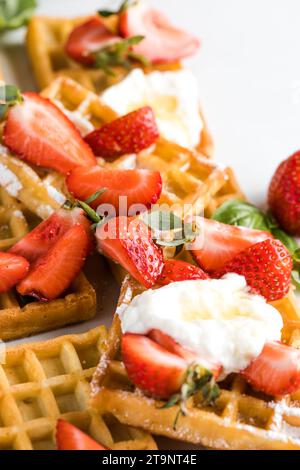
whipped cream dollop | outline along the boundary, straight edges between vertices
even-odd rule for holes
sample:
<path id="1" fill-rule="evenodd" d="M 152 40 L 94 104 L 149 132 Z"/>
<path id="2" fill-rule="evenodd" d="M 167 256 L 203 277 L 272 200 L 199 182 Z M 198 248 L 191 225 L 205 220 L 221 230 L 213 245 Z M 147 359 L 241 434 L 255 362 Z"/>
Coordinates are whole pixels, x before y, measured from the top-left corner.
<path id="1" fill-rule="evenodd" d="M 146 75 L 141 69 L 134 69 L 119 83 L 110 87 L 102 93 L 101 98 L 104 103 L 109 106 L 121 116 L 141 107 L 148 105 L 153 108 L 159 130 L 162 136 L 167 139 L 185 147 L 190 148 L 195 147 L 199 142 L 203 124 L 199 111 L 199 94 L 197 81 L 194 75 L 188 70 L 183 70 L 168 72 L 160 72 L 156 71 Z"/>
<path id="2" fill-rule="evenodd" d="M 135 297 L 128 306 L 121 306 L 118 311 L 121 321 L 122 333 L 146 334 L 152 329 L 158 329 L 169 335 L 184 347 L 194 352 L 200 358 L 209 358 L 214 362 L 221 364 L 223 368 L 221 379 L 234 372 L 239 372 L 247 367 L 253 359 L 259 355 L 267 342 L 280 340 L 283 323 L 281 315 L 274 307 L 267 303 L 263 297 L 250 293 L 244 277 L 231 273 L 218 280 L 191 280 L 173 283 L 155 290 L 148 290 Z"/>

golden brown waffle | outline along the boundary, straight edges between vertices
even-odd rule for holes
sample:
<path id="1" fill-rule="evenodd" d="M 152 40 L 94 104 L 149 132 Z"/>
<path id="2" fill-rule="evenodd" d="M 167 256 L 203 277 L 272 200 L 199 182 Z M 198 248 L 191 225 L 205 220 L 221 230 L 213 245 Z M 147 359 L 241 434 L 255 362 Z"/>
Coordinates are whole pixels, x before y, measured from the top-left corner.
<path id="1" fill-rule="evenodd" d="M 53 173 L 41 178 L 34 170 L 22 161 L 2 152 L 0 158 L 0 251 L 7 250 L 28 233 L 35 226 L 41 222 L 41 218 L 47 218 L 55 209 L 59 208 L 64 198 L 63 193 L 58 189 L 61 178 Z M 12 290 L 7 293 L 0 294 L 0 339 L 5 341 L 28 336 L 39 332 L 46 331 L 66 325 L 90 319 L 96 314 L 96 295 L 94 289 L 82 273 L 73 283 L 64 297 L 47 303 L 43 302 L 33 302 L 23 306 L 22 299 Z"/>
<path id="2" fill-rule="evenodd" d="M 277 401 L 255 391 L 238 375 L 233 375 L 220 384 L 221 394 L 214 406 L 204 407 L 196 396 L 190 399 L 188 404 L 189 414 L 179 419 L 176 429 L 172 428 L 178 410 L 177 406 L 167 409 L 160 408 L 163 403 L 146 397 L 130 383 L 119 355 L 119 347 L 121 334 L 119 318 L 116 314 L 110 333 L 106 348 L 93 379 L 92 388 L 94 397 L 93 402 L 95 408 L 102 413 L 109 410 L 115 417 L 125 424 L 134 426 L 138 424 L 151 433 L 196 444 L 200 444 L 210 448 L 221 449 L 300 449 L 300 392 Z M 283 312 L 288 312 L 293 321 L 285 322 L 284 337 L 289 344 L 300 347 L 300 313 L 291 290 L 288 297 L 274 304 Z M 141 292 L 141 287 L 134 281 L 127 277 L 123 285 L 118 307 L 129 304 L 132 298 Z"/>
<path id="3" fill-rule="evenodd" d="M 67 18 L 33 17 L 28 25 L 27 42 L 27 49 L 37 83 L 40 89 L 50 86 L 57 77 L 68 77 L 79 83 L 88 90 L 92 91 L 98 94 L 107 88 L 119 82 L 126 76 L 128 72 L 125 68 L 119 67 L 114 67 L 114 76 L 108 75 L 101 70 L 82 66 L 68 57 L 64 50 L 64 46 L 70 33 L 75 27 L 86 19 L 82 17 L 73 19 Z M 211 156 L 213 149 L 213 143 L 204 118 L 202 112 L 200 112 L 204 125 L 199 144 L 197 150 L 207 156 Z M 178 62 L 173 64 L 159 65 L 144 68 L 145 72 L 150 72 L 154 70 L 167 71 L 179 70 L 181 66 Z M 116 18 L 112 17 L 106 20 L 111 31 L 116 29 Z"/>
<path id="4" fill-rule="evenodd" d="M 55 449 L 55 431 L 57 419 L 61 418 L 70 422 L 110 449 L 117 450 L 145 450 L 156 449 L 156 444 L 150 435 L 143 431 L 119 423 L 114 416 L 109 413 L 100 414 L 89 408 L 90 386 L 90 381 L 103 349 L 106 338 L 106 331 L 104 327 L 100 327 L 83 334 L 59 337 L 45 342 L 23 345 L 6 351 L 6 363 L 0 366 L 0 449 L 19 450 L 50 450 Z"/>
<path id="5" fill-rule="evenodd" d="M 160 139 L 151 151 L 142 152 L 137 155 L 125 155 L 108 166 L 123 168 L 148 168 L 160 171 L 163 179 L 163 192 L 159 203 L 175 204 L 183 207 L 184 204 L 192 204 L 196 213 L 202 213 L 204 208 L 206 216 L 210 216 L 217 206 L 229 198 L 244 198 L 230 167 L 222 169 L 215 164 L 209 161 L 196 151 L 189 150 L 164 139 Z M 71 79 L 62 78 L 57 80 L 41 93 L 57 104 L 78 126 L 84 128 L 88 132 L 117 117 L 116 113 L 107 106 L 102 103 L 99 97 L 85 89 Z M 100 160 L 99 164 L 106 164 Z"/>

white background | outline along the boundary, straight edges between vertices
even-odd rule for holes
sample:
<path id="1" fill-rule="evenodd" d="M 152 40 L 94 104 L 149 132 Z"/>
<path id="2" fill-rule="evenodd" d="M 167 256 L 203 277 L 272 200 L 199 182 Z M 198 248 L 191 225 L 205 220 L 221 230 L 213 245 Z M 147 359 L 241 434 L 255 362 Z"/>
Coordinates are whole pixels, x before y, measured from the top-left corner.
<path id="1" fill-rule="evenodd" d="M 149 0 L 149 2 L 165 10 L 175 23 L 197 34 L 202 40 L 201 51 L 192 59 L 187 61 L 198 77 L 203 107 L 216 144 L 215 158 L 220 162 L 231 165 L 235 170 L 242 187 L 251 201 L 263 206 L 269 181 L 278 163 L 300 147 L 300 1 L 293 0 Z M 103 5 L 112 6 L 119 3 L 111 0 L 39 0 L 39 12 L 47 14 L 72 16 L 84 13 L 89 13 Z M 27 68 L 24 63 L 25 76 L 21 79 L 29 85 L 31 80 L 26 74 Z M 18 53 L 18 64 L 24 60 L 23 54 Z"/>

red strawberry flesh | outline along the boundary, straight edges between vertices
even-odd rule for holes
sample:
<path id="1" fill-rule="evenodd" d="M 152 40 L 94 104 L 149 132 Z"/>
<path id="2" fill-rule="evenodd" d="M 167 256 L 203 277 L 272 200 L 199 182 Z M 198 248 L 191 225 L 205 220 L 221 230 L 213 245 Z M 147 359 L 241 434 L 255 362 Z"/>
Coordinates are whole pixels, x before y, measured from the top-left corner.
<path id="1" fill-rule="evenodd" d="M 108 450 L 82 431 L 70 423 L 62 419 L 57 420 L 56 435 L 57 450 Z"/>

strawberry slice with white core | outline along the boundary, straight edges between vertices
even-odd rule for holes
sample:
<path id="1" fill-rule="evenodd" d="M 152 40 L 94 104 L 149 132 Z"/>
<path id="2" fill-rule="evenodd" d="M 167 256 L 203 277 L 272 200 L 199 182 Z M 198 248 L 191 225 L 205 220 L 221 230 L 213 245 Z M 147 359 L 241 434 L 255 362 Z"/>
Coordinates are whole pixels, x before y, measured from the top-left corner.
<path id="1" fill-rule="evenodd" d="M 103 254 L 122 266 L 128 272 L 138 281 L 147 288 L 151 288 L 160 276 L 164 265 L 162 252 L 160 248 L 152 241 L 150 229 L 140 220 L 126 217 L 111 218 L 109 221 L 99 226 L 96 231 L 96 237 L 99 251 Z"/>
<path id="2" fill-rule="evenodd" d="M 247 248 L 259 242 L 273 238 L 271 234 L 267 232 L 224 224 L 210 219 L 202 218 L 199 224 L 199 228 L 201 232 L 200 238 L 195 243 L 191 244 L 191 253 L 194 259 L 197 263 L 205 272 L 212 273 L 223 268 L 224 265 L 238 254 Z M 198 248 L 193 248 L 195 246 Z"/>
<path id="3" fill-rule="evenodd" d="M 103 48 L 120 41 L 120 37 L 115 35 L 108 30 L 99 16 L 93 16 L 85 22 L 75 27 L 69 36 L 65 48 L 66 53 L 74 60 L 85 65 L 89 66 L 93 65 L 95 59 L 92 54 L 99 51 Z"/>
<path id="4" fill-rule="evenodd" d="M 133 208 L 134 205 L 138 205 L 140 212 L 149 208 L 156 203 L 160 196 L 162 188 L 162 181 L 160 172 L 142 169 L 126 169 L 104 168 L 96 166 L 91 168 L 77 168 L 70 173 L 66 180 L 67 187 L 70 193 L 76 198 L 82 200 L 86 200 L 102 188 L 107 189 L 101 195 L 90 204 L 96 210 L 100 204 L 111 204 L 116 210 L 117 214 L 127 215 L 128 211 Z M 125 203 L 125 210 L 126 214 L 121 210 L 120 199 L 121 195 Z"/>
<path id="5" fill-rule="evenodd" d="M 61 236 L 53 247 L 43 256 L 37 259 L 31 268 L 27 276 L 18 284 L 17 289 L 21 295 L 31 296 L 41 301 L 50 301 L 58 297 L 70 286 L 81 270 L 84 264 L 89 248 L 90 241 L 84 228 L 80 225 L 73 225 L 65 234 Z"/>
<path id="6" fill-rule="evenodd" d="M 153 8 L 140 1 L 136 6 L 133 6 L 121 14 L 120 19 L 119 27 L 121 35 L 126 38 L 133 36 L 144 36 L 144 39 L 137 45 L 133 47 L 134 52 L 143 56 L 153 63 L 166 63 L 175 62 L 192 55 L 197 51 L 200 45 L 199 40 L 195 36 L 172 25 L 166 15 L 162 12 Z"/>
<path id="7" fill-rule="evenodd" d="M 67 174 L 73 169 L 78 166 L 92 166 L 96 164 L 96 160 L 89 146 L 87 145 L 74 125 L 50 100 L 42 97 L 36 93 L 29 92 L 23 94 L 24 101 L 21 103 L 9 109 L 7 119 L 4 127 L 3 140 L 5 145 L 18 156 L 32 164 L 43 167 L 53 169 L 63 174 Z"/>
<path id="8" fill-rule="evenodd" d="M 272 342 L 265 345 L 260 355 L 255 359 L 251 363 L 242 373 L 245 378 L 251 385 L 255 389 L 264 393 L 277 397 L 295 393 L 300 389 L 300 350 L 280 343 Z"/>
<path id="9" fill-rule="evenodd" d="M 65 209 L 61 208 L 50 216 L 49 218 L 41 223 L 12 247 L 9 251 L 11 253 L 22 256 L 32 263 L 34 261 L 41 256 L 45 255 L 61 236 L 67 232 L 71 227 L 77 224 L 81 225 L 86 231 L 88 235 L 91 233 L 91 224 L 88 220 L 83 210 L 79 208 L 70 209 Z"/>
<path id="10" fill-rule="evenodd" d="M 70 423 L 62 419 L 57 420 L 56 435 L 57 450 L 108 450 L 82 431 Z"/>
<path id="11" fill-rule="evenodd" d="M 23 257 L 4 252 L 0 252 L 0 293 L 4 293 L 8 291 L 25 277 L 29 269 L 29 264 L 27 260 Z"/>

